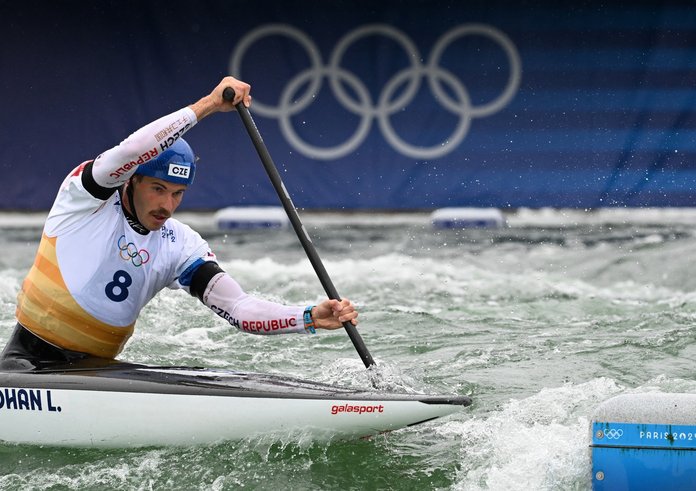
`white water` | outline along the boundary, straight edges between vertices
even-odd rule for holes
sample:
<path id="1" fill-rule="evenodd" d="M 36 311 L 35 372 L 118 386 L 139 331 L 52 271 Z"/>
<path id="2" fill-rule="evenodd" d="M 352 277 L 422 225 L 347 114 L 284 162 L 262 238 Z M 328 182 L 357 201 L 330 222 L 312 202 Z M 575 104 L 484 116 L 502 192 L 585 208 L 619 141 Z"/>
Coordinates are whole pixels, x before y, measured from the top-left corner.
<path id="1" fill-rule="evenodd" d="M 379 375 L 392 387 L 411 391 L 470 394 L 475 406 L 449 418 L 365 441 L 320 444 L 304 441 L 230 443 L 190 449 L 148 449 L 126 452 L 0 447 L 0 489 L 42 489 L 50 483 L 57 489 L 236 489 L 243 485 L 256 488 L 335 489 L 446 489 L 469 490 L 588 489 L 590 480 L 589 423 L 594 408 L 602 401 L 622 392 L 663 391 L 694 392 L 696 297 L 696 214 L 691 210 L 607 210 L 599 212 L 524 210 L 508 216 L 509 228 L 497 230 L 433 231 L 424 215 L 306 215 L 308 229 L 340 293 L 354 300 L 361 308 L 361 334 L 379 366 Z M 239 334 L 183 293 L 164 291 L 146 309 L 122 358 L 143 363 L 205 366 L 280 373 L 337 384 L 369 387 L 369 378 L 347 337 L 341 332 L 307 336 L 264 337 Z M 209 235 L 221 263 L 246 289 L 279 301 L 304 304 L 321 299 L 321 288 L 291 230 Z M 0 232 L 4 253 L 0 258 L 0 342 L 14 324 L 14 298 L 35 251 L 39 231 L 14 224 Z M 206 232 L 212 232 L 209 216 L 183 216 Z"/>

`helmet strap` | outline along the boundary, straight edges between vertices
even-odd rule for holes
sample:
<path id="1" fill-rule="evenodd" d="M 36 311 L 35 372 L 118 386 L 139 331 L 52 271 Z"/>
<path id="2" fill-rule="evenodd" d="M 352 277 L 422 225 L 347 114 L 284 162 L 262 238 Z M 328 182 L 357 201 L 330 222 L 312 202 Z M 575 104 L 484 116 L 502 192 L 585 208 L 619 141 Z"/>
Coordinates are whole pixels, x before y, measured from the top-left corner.
<path id="1" fill-rule="evenodd" d="M 130 226 L 138 233 L 142 235 L 148 234 L 149 230 L 143 226 L 137 216 L 137 212 L 135 206 L 133 196 L 134 189 L 133 176 L 131 176 L 125 188 L 125 197 L 128 201 L 130 212 L 122 203 L 122 207 L 125 216 Z M 122 192 L 122 202 L 124 197 Z"/>

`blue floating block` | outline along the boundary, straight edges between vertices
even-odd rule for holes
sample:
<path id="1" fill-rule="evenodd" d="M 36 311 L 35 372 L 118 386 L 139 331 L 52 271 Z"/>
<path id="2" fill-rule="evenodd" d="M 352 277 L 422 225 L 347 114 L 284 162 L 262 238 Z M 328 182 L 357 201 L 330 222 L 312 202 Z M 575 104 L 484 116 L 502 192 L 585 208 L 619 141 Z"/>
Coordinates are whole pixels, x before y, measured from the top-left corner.
<path id="1" fill-rule="evenodd" d="M 592 490 L 691 490 L 696 489 L 696 394 L 678 394 L 648 393 L 644 394 L 627 394 L 615 397 L 600 405 L 593 416 L 591 453 L 592 459 Z"/>
<path id="2" fill-rule="evenodd" d="M 275 229 L 288 227 L 290 223 L 285 210 L 281 207 L 229 207 L 216 211 L 214 218 L 218 228 L 222 230 L 245 229 L 259 229 L 270 228 Z"/>
<path id="3" fill-rule="evenodd" d="M 431 222 L 435 228 L 448 229 L 477 228 L 496 228 L 503 227 L 507 224 L 501 210 L 494 208 L 442 208 L 434 211 L 431 215 Z"/>

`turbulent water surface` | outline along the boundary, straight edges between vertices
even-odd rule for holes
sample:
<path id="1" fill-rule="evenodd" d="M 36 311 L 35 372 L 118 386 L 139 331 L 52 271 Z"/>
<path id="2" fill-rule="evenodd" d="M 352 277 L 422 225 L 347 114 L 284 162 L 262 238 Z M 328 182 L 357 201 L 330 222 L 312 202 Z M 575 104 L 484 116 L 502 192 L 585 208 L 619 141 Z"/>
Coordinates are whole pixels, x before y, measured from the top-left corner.
<path id="1" fill-rule="evenodd" d="M 593 410 L 601 402 L 619 393 L 655 391 L 696 392 L 696 252 L 696 213 L 687 210 L 609 212 L 522 211 L 509 217 L 509 227 L 497 230 L 434 231 L 421 215 L 383 216 L 306 216 L 307 227 L 339 292 L 361 307 L 361 335 L 379 365 L 378 376 L 398 390 L 472 395 L 474 406 L 448 418 L 365 440 L 316 442 L 301 437 L 280 441 L 255 440 L 186 448 L 150 448 L 125 450 L 79 449 L 0 445 L 0 490 L 53 489 L 382 489 L 529 490 L 586 489 L 590 488 L 589 424 Z M 190 365 L 279 373 L 355 387 L 370 388 L 370 381 L 345 332 L 269 337 L 241 334 L 182 292 L 164 291 L 147 306 L 121 358 L 140 363 Z M 305 304 L 320 300 L 322 289 L 291 230 L 214 234 L 206 234 L 222 264 L 248 291 L 282 302 Z M 0 257 L 0 342 L 4 342 L 14 324 L 14 298 L 36 250 L 39 229 L 22 227 L 22 218 L 0 230 L 3 253 Z M 256 415 L 238 414 L 239 425 Z"/>

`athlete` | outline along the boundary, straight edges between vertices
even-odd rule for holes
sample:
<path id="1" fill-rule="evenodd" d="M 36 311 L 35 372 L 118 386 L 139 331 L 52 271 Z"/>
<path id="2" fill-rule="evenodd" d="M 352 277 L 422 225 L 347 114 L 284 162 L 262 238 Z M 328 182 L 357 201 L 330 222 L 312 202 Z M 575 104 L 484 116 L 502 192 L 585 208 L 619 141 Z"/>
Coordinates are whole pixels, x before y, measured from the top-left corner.
<path id="1" fill-rule="evenodd" d="M 198 233 L 172 217 L 196 174 L 196 157 L 182 136 L 205 117 L 216 112 L 231 112 L 237 102 L 251 105 L 250 85 L 231 77 L 225 77 L 212 92 L 197 102 L 163 117 L 139 129 L 117 146 L 78 166 L 65 178 L 46 221 L 36 258 L 19 292 L 16 314 L 18 322 L 0 358 L 0 368 L 27 370 L 58 364 L 77 363 L 89 358 L 112 360 L 118 355 L 131 335 L 140 310 L 163 288 L 184 289 L 241 331 L 256 334 L 315 333 L 315 328 L 338 329 L 346 320 L 357 326 L 357 311 L 349 300 L 326 300 L 315 306 L 299 307 L 281 305 L 247 295 L 236 281 L 222 270 L 208 244 Z M 226 87 L 232 87 L 236 95 L 234 101 L 224 101 L 222 93 Z"/>

